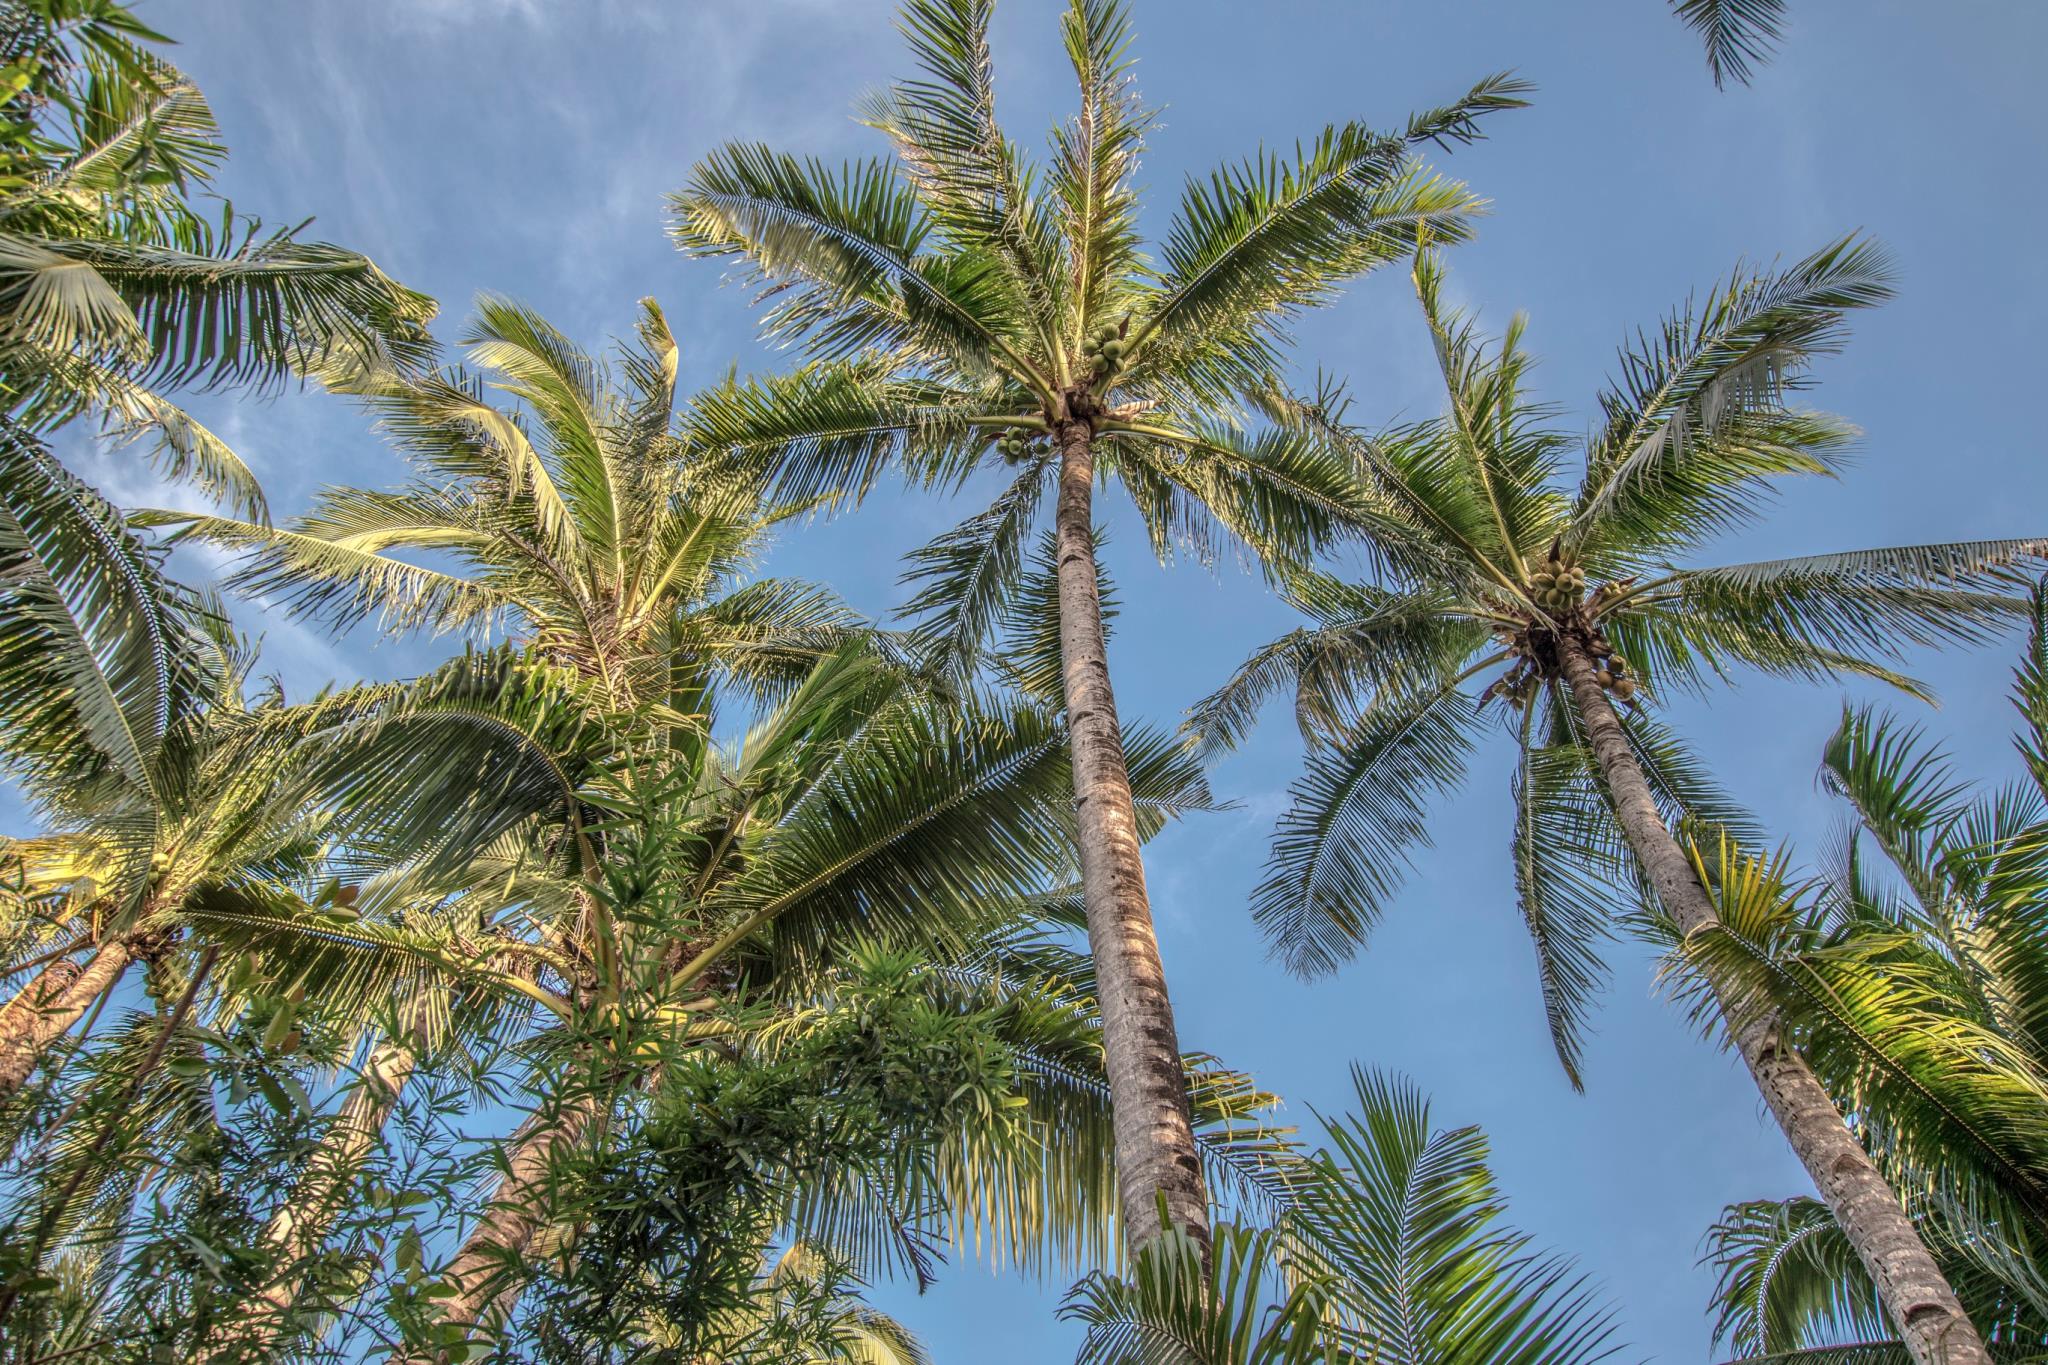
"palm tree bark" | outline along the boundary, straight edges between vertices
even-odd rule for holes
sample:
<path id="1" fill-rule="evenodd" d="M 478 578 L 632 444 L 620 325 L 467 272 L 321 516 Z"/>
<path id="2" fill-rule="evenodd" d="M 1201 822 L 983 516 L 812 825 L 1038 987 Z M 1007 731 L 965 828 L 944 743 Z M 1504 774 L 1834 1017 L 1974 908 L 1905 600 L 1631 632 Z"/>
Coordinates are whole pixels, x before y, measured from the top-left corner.
<path id="1" fill-rule="evenodd" d="M 499 1179 L 486 1213 L 443 1274 L 443 1281 L 456 1292 L 440 1301 L 442 1322 L 473 1330 L 490 1318 L 503 1319 L 524 1287 L 518 1266 L 548 1222 L 545 1184 L 561 1154 L 578 1143 L 597 1111 L 596 1096 L 585 1094 L 567 1102 L 551 1115 L 534 1115 L 514 1138 L 505 1174 Z M 435 1352 L 410 1352 L 402 1349 L 392 1357 L 394 1364 L 431 1362 L 440 1358 Z"/>
<path id="2" fill-rule="evenodd" d="M 409 1044 L 388 1040 L 376 1046 L 366 1060 L 358 1086 L 348 1098 L 321 1148 L 310 1158 L 306 1170 L 289 1197 L 265 1226 L 261 1246 L 284 1273 L 249 1298 L 237 1313 L 241 1320 L 228 1334 L 230 1345 L 215 1353 L 225 1358 L 242 1358 L 236 1353 L 263 1352 L 287 1329 L 290 1312 L 303 1287 L 306 1263 L 332 1226 L 353 1177 L 382 1138 L 382 1132 L 415 1065 L 416 1053 Z"/>
<path id="3" fill-rule="evenodd" d="M 1796 1049 L 1785 1043 L 1771 1012 L 1735 1007 L 1725 983 L 1708 981 L 1733 1024 L 1736 1046 L 1786 1137 L 1870 1275 L 1916 1365 L 1988 1365 L 1992 1357 L 1903 1206 L 1836 1109 L 1832 1099 Z M 1587 640 L 1568 631 L 1559 640 L 1562 671 L 1632 852 L 1682 933 L 1690 935 L 1718 924 L 1717 910 L 1681 846 L 1664 823 L 1641 768 L 1597 675 Z"/>
<path id="4" fill-rule="evenodd" d="M 1121 1212 L 1129 1246 L 1140 1249 L 1161 1233 L 1161 1203 L 1169 1221 L 1207 1243 L 1208 1213 L 1202 1166 L 1194 1138 L 1182 1061 L 1146 889 L 1138 827 L 1105 649 L 1092 518 L 1092 425 L 1077 419 L 1060 425 L 1061 468 L 1056 517 L 1056 559 L 1064 691 L 1070 739 L 1084 901 L 1099 990 L 1106 1068 L 1112 1102 Z"/>
<path id="5" fill-rule="evenodd" d="M 4 1100 L 24 1086 L 50 1048 L 120 976 L 135 958 L 131 938 L 121 934 L 104 941 L 83 969 L 68 961 L 52 965 L 0 1013 L 0 1100 Z"/>

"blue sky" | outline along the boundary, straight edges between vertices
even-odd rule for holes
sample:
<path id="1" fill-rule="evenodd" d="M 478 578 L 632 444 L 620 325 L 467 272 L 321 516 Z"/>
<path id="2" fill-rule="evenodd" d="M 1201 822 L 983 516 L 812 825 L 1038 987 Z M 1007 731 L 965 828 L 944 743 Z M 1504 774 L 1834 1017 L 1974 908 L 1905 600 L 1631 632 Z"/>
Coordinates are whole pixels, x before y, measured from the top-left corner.
<path id="1" fill-rule="evenodd" d="M 1143 92 L 1164 112 L 1145 164 L 1156 230 L 1187 175 L 1355 116 L 1386 125 L 1508 67 L 1540 85 L 1534 108 L 1493 122 L 1493 140 L 1447 161 L 1495 206 L 1477 241 L 1451 257 L 1452 293 L 1496 329 L 1524 309 L 1540 388 L 1579 431 L 1619 339 L 1746 258 L 1794 257 L 1851 228 L 1880 235 L 1901 265 L 1900 301 L 1859 321 L 1848 352 L 1823 364 L 1814 400 L 1866 429 L 1859 465 L 1845 481 L 1793 489 L 1771 522 L 1728 543 L 1726 558 L 2048 531 L 2037 419 L 2048 268 L 2036 244 L 2048 197 L 2039 174 L 2048 114 L 2033 93 L 2048 7 L 1984 1 L 1796 0 L 1784 51 L 1751 88 L 1716 93 L 1694 42 L 1658 0 L 1135 1 Z M 316 214 L 315 236 L 356 247 L 443 302 L 442 336 L 452 339 L 477 291 L 515 293 L 592 347 L 630 327 L 637 298 L 660 299 L 683 347 L 686 381 L 787 363 L 755 342 L 747 292 L 668 244 L 661 202 L 705 151 L 736 137 L 836 159 L 877 149 L 848 115 L 855 97 L 905 69 L 885 0 L 757 0 L 724 4 L 615 0 L 319 0 L 271 4 L 154 0 L 142 7 L 211 97 L 235 151 L 222 183 L 240 207 L 283 222 Z M 1725 1202 L 1807 1188 L 1745 1078 L 1654 994 L 1651 961 L 1625 948 L 1588 1060 L 1588 1094 L 1572 1094 L 1551 1055 L 1510 885 L 1505 759 L 1481 762 L 1367 954 L 1336 978 L 1306 988 L 1266 961 L 1243 908 L 1300 751 L 1278 714 L 1215 778 L 1240 810 L 1191 822 L 1155 843 L 1147 861 L 1184 1043 L 1253 1071 L 1300 1119 L 1342 1103 L 1352 1062 L 1407 1071 L 1434 1094 L 1442 1122 L 1485 1126 L 1518 1224 L 1581 1262 L 1617 1305 L 1632 1358 L 1708 1359 L 1699 1239 Z M 1110 511 L 1111 566 L 1125 604 L 1112 654 L 1125 713 L 1171 723 L 1255 645 L 1293 624 L 1254 577 L 1151 564 L 1125 514 Z M 1753 682 L 1715 701 L 1668 708 L 1728 783 L 1786 838 L 1815 849 L 1835 819 L 1812 774 L 1842 692 Z M 262 405 L 207 399 L 199 410 L 263 474 L 278 512 L 295 511 L 322 482 L 388 483 L 401 471 L 354 410 L 326 396 L 292 394 Z M 1303 363 L 1349 377 L 1366 421 L 1435 412 L 1435 374 L 1403 277 L 1388 273 L 1301 327 Z M 958 1264 L 929 1295 L 879 1291 L 946 1361 L 1039 1362 L 1070 1357 L 1074 1334 L 1050 1317 L 1059 1293 Z M 825 579 L 877 616 L 899 601 L 896 558 L 970 509 L 887 493 L 850 518 L 787 536 L 768 568 Z M 1070 97 L 1050 0 L 1007 0 L 996 31 L 1002 117 L 1031 149 Z M 1947 701 L 1926 719 L 1975 773 L 2007 774 L 2006 648 L 1914 661 Z M 404 675 L 439 656 L 438 644 L 341 640 L 271 620 L 267 660 L 301 692 L 331 678 Z M 125 463 L 100 465 L 116 495 L 153 496 Z"/>

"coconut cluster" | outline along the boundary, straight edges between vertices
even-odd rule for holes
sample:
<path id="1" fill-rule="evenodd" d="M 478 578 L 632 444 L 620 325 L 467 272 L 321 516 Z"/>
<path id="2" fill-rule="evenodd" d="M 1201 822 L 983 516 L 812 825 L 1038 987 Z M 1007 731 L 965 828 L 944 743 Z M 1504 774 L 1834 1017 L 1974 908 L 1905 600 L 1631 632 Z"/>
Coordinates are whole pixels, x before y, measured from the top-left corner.
<path id="1" fill-rule="evenodd" d="M 1091 382 L 1098 382 L 1108 379 L 1121 368 L 1126 349 L 1122 326 L 1105 323 L 1081 342 L 1081 352 L 1091 368 Z"/>
<path id="2" fill-rule="evenodd" d="M 994 448 L 1008 464 L 1016 465 L 1032 457 L 1039 443 L 1035 438 L 1016 432 L 1006 432 L 994 442 Z"/>
<path id="3" fill-rule="evenodd" d="M 1531 584 L 1538 604 L 1553 613 L 1567 611 L 1576 606 L 1584 594 L 1587 581 L 1584 569 L 1576 564 L 1569 564 L 1562 560 L 1558 549 L 1553 548 L 1547 561 L 1531 574 Z"/>
<path id="4" fill-rule="evenodd" d="M 1581 636 L 1595 661 L 1598 684 L 1618 700 L 1633 707 L 1638 685 L 1630 666 L 1614 649 L 1601 626 L 1603 611 L 1613 600 L 1625 595 L 1632 580 L 1602 584 L 1588 596 L 1585 569 L 1564 559 L 1560 546 L 1553 546 L 1547 559 L 1529 575 L 1530 596 L 1544 615 L 1527 619 L 1517 627 L 1504 628 L 1497 633 L 1513 661 L 1507 673 L 1488 688 L 1481 702 L 1500 695 L 1518 710 L 1532 703 L 1544 682 L 1562 675 L 1559 633 L 1570 631 Z"/>

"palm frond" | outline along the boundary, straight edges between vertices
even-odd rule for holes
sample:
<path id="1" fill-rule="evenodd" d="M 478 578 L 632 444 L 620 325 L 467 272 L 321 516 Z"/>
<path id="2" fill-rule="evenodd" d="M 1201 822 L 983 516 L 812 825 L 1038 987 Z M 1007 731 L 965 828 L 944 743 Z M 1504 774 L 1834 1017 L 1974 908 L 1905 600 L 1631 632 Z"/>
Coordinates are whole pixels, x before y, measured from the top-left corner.
<path id="1" fill-rule="evenodd" d="M 674 235 L 685 250 L 698 257 L 743 259 L 760 282 L 792 291 L 768 321 L 771 333 L 805 340 L 822 357 L 848 357 L 871 347 L 942 356 L 968 374 L 983 374 L 1006 362 L 1014 379 L 1051 391 L 1046 377 L 1012 348 L 1009 340 L 1019 323 L 1001 266 L 970 247 L 942 256 L 922 252 L 931 225 L 917 196 L 881 161 L 850 163 L 837 171 L 753 144 L 729 144 L 698 164 L 687 189 L 671 197 Z"/>
<path id="2" fill-rule="evenodd" d="M 1156 367 L 1178 369 L 1200 390 L 1233 395 L 1272 370 L 1286 320 L 1326 300 L 1342 282 L 1405 255 L 1423 240 L 1452 243 L 1462 240 L 1480 203 L 1462 186 L 1423 175 L 1409 164 L 1412 148 L 1424 141 L 1472 141 L 1480 135 L 1480 118 L 1491 111 L 1522 106 L 1527 85 L 1500 75 L 1480 83 L 1453 105 L 1415 117 L 1403 133 L 1387 136 L 1356 123 L 1330 127 L 1290 158 L 1274 152 L 1212 172 L 1206 181 L 1190 181 L 1162 247 L 1163 270 L 1156 297 L 1141 309 L 1133 349 Z"/>
<path id="3" fill-rule="evenodd" d="M 1379 699 L 1333 746 L 1310 756 L 1304 774 L 1290 787 L 1291 807 L 1279 820 L 1267 873 L 1252 895 L 1252 913 L 1278 959 L 1303 976 L 1327 974 L 1357 951 L 1399 885 L 1410 848 L 1430 842 L 1426 816 L 1430 797 L 1448 792 L 1462 780 L 1478 717 L 1473 702 L 1453 685 Z"/>
<path id="4" fill-rule="evenodd" d="M 1712 1302 L 1716 1317 L 1713 1340 L 1747 1359 L 1838 1344 L 1886 1341 L 1894 1332 L 1868 1273 L 1826 1206 L 1814 1199 L 1801 1197 L 1778 1202 L 1759 1201 L 1729 1206 L 1709 1233 L 1706 1259 L 1716 1265 L 1718 1280 Z"/>
<path id="5" fill-rule="evenodd" d="M 1600 399 L 1606 422 L 1589 446 L 1586 474 L 1573 511 L 1570 541 L 1591 553 L 1606 550 L 1632 555 L 1688 547 L 1710 532 L 1752 517 L 1768 480 L 1787 474 L 1826 472 L 1851 433 L 1832 419 L 1785 410 L 1785 395 L 1801 386 L 1810 359 L 1839 348 L 1847 311 L 1879 305 L 1892 296 L 1890 259 L 1876 243 L 1851 235 L 1778 272 L 1755 272 L 1739 265 L 1730 278 L 1621 350 L 1619 379 Z"/>
<path id="6" fill-rule="evenodd" d="M 1674 14 L 1699 35 L 1705 47 L 1708 66 L 1718 90 L 1731 82 L 1748 85 L 1752 78 L 1752 64 L 1768 60 L 1781 36 L 1787 8 L 1785 0 L 1670 0 Z"/>
<path id="7" fill-rule="evenodd" d="M 7 758 L 40 798 L 61 803 L 67 790 L 80 794 L 109 781 L 146 794 L 154 790 L 154 758 L 172 721 L 201 695 L 205 652 L 195 624 L 198 604 L 163 576 L 160 565 L 127 530 L 118 512 L 68 472 L 31 436 L 10 424 L 0 435 L 0 695 L 4 695 Z"/>

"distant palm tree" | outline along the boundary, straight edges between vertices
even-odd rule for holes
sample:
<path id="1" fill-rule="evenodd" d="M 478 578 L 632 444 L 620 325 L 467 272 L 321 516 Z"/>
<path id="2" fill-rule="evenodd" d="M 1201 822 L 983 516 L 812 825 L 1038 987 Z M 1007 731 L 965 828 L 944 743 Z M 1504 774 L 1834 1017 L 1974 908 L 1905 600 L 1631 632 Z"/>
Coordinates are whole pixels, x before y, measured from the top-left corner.
<path id="1" fill-rule="evenodd" d="M 1667 820 L 1742 830 L 1742 820 L 1709 792 L 1687 756 L 1639 707 L 1659 690 L 1704 689 L 1740 665 L 1795 679 L 1864 674 L 1915 687 L 1885 664 L 1909 645 L 1983 640 L 2021 615 L 2009 567 L 2043 560 L 2048 539 L 1878 549 L 1714 568 L 1678 568 L 1669 561 L 1761 511 L 1773 478 L 1829 471 L 1852 432 L 1839 420 L 1787 405 L 1808 358 L 1837 344 L 1845 311 L 1878 303 L 1891 292 L 1877 248 L 1847 239 L 1778 272 L 1737 274 L 1622 352 L 1620 383 L 1604 394 L 1577 491 L 1563 486 L 1565 438 L 1526 399 L 1519 318 L 1493 353 L 1444 305 L 1434 256 L 1419 257 L 1415 280 L 1450 398 L 1447 415 L 1370 438 L 1341 425 L 1334 397 L 1295 406 L 1295 421 L 1351 453 L 1367 507 L 1382 523 L 1375 545 L 1384 586 L 1302 575 L 1292 592 L 1316 623 L 1263 649 L 1195 712 L 1193 726 L 1216 744 L 1233 741 L 1275 689 L 1291 681 L 1315 748 L 1280 827 L 1270 873 L 1254 894 L 1254 912 L 1281 957 L 1305 975 L 1331 970 L 1363 940 L 1397 883 L 1407 849 L 1426 840 L 1428 801 L 1459 783 L 1489 702 L 1504 697 L 1520 755 L 1513 854 L 1522 909 L 1535 942 L 1556 1050 L 1577 1083 L 1580 1021 L 1604 973 L 1597 950 L 1616 904 L 1644 889 L 1684 936 L 1713 931 L 1715 903 Z M 1786 1136 L 1871 1268 L 1918 1361 L 1982 1361 L 1982 1346 L 1895 1196 L 1842 1121 L 1825 1089 L 1767 1014 L 1731 1022 L 1737 1045 Z M 1717 977 L 1715 994 L 1733 1016 L 1740 992 Z"/>
<path id="2" fill-rule="evenodd" d="M 1272 1227 L 1219 1225 L 1212 1257 L 1185 1235 L 1172 1234 L 1143 1251 L 1130 1278 L 1099 1274 L 1074 1288 L 1061 1314 L 1089 1327 L 1078 1359 L 1081 1365 L 1589 1365 L 1614 1355 L 1612 1316 L 1566 1259 L 1533 1251 L 1529 1237 L 1499 1224 L 1506 1207 L 1487 1164 L 1488 1142 L 1478 1128 L 1435 1129 L 1426 1098 L 1406 1080 L 1354 1071 L 1355 1111 L 1320 1121 L 1326 1147 L 1298 1161 L 1288 1179 L 1285 1209 Z"/>
<path id="3" fill-rule="evenodd" d="M 1216 523 L 1266 557 L 1299 555 L 1346 521 L 1342 467 L 1277 434 L 1250 435 L 1232 420 L 1240 394 L 1274 367 L 1291 317 L 1330 300 L 1341 283 L 1407 253 L 1422 234 L 1461 239 L 1478 202 L 1462 187 L 1423 174 L 1413 158 L 1420 145 L 1474 140 L 1483 113 L 1519 105 L 1520 83 L 1497 77 L 1389 136 L 1355 123 L 1327 128 L 1293 157 L 1267 154 L 1189 184 L 1153 267 L 1140 252 L 1136 166 L 1152 117 L 1135 95 L 1126 8 L 1116 0 L 1072 0 L 1061 26 L 1081 105 L 1054 133 L 1052 162 L 1034 170 L 996 122 L 987 0 L 912 0 L 901 21 L 923 73 L 873 100 L 863 117 L 893 141 L 898 157 L 833 169 L 752 144 L 733 144 L 705 159 L 674 202 L 676 240 L 694 256 L 743 260 L 775 299 L 768 331 L 805 342 L 820 362 L 787 376 L 731 387 L 697 405 L 693 438 L 753 464 L 772 462 L 781 487 L 798 496 L 863 494 L 893 461 L 916 483 L 951 485 L 999 457 L 1018 473 L 990 508 L 920 554 L 924 638 L 952 664 L 971 665 L 984 630 L 1010 598 L 1048 481 L 1057 467 L 1055 618 L 1065 705 L 1071 724 L 1089 933 L 1102 986 L 1126 1236 L 1141 1246 L 1167 1223 L 1202 1233 L 1208 1219 L 1165 978 L 1157 949 L 1104 644 L 1093 501 L 1098 472 L 1124 483 L 1160 552 Z"/>

